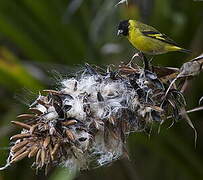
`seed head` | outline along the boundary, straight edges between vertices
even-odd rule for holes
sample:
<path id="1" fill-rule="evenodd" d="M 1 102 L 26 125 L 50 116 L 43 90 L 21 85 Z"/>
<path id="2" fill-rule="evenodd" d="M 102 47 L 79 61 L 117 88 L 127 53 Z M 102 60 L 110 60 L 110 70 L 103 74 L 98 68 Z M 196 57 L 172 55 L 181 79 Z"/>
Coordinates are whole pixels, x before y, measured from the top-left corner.
<path id="1" fill-rule="evenodd" d="M 130 132 L 144 131 L 151 123 L 161 123 L 165 121 L 167 116 L 171 115 L 176 119 L 180 119 L 180 109 L 185 106 L 182 94 L 176 89 L 171 88 L 165 97 L 165 92 L 169 84 L 165 80 L 158 76 L 156 72 L 152 72 L 141 67 L 137 66 L 129 66 L 121 65 L 117 70 L 102 70 L 86 64 L 83 72 L 78 76 L 62 80 L 60 90 L 44 90 L 29 108 L 29 113 L 18 116 L 19 121 L 12 121 L 13 124 L 21 128 L 21 133 L 10 137 L 14 144 L 10 150 L 7 166 L 17 162 L 26 157 L 30 158 L 34 158 L 33 166 L 37 169 L 45 168 L 46 170 L 53 166 L 60 165 L 73 169 L 77 168 L 79 170 L 95 168 L 108 164 L 122 157 L 125 152 L 126 139 Z M 19 120 L 26 120 L 24 123 Z"/>

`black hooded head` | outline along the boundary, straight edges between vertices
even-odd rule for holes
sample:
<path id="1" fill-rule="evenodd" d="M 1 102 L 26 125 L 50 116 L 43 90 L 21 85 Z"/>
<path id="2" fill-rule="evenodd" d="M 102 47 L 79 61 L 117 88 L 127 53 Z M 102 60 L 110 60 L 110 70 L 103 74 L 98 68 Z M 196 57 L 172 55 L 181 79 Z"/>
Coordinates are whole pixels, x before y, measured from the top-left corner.
<path id="1" fill-rule="evenodd" d="M 129 20 L 124 20 L 120 22 L 118 28 L 118 32 L 117 33 L 118 35 L 123 34 L 121 35 L 127 36 L 129 31 Z"/>

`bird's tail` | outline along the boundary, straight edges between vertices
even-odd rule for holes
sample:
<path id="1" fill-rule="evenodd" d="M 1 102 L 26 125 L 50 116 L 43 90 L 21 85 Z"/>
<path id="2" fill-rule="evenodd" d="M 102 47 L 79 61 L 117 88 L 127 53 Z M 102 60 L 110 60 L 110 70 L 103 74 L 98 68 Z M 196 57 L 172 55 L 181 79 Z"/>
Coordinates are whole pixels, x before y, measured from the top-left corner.
<path id="1" fill-rule="evenodd" d="M 182 48 L 178 51 L 182 52 L 191 54 L 189 53 L 193 53 L 192 52 L 191 50 L 187 50 L 187 49 Z"/>
<path id="2" fill-rule="evenodd" d="M 177 51 L 187 53 L 193 53 L 191 51 L 177 46 L 173 46 L 169 45 L 171 46 L 166 46 L 165 50 L 166 49 L 168 51 Z"/>

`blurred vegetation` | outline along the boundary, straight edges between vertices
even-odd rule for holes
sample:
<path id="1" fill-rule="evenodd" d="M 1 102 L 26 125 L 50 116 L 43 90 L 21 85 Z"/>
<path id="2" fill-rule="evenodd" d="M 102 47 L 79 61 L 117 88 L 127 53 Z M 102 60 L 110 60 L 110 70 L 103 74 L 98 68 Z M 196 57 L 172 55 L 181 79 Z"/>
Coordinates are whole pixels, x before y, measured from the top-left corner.
<path id="1" fill-rule="evenodd" d="M 203 52 L 203 2 L 190 0 L 129 0 L 129 8 L 124 4 L 117 7 L 114 6 L 119 0 L 43 0 L 39 1 L 29 0 L 0 0 L 0 97 L 1 95 L 0 108 L 1 117 L 0 126 L 0 165 L 4 164 L 8 155 L 9 137 L 17 130 L 9 123 L 19 114 L 26 110 L 26 103 L 43 88 L 53 87 L 57 82 L 52 80 L 54 75 L 50 76 L 50 72 L 56 71 L 63 74 L 69 74 L 69 70 L 71 70 L 86 62 L 103 65 L 108 64 L 117 64 L 121 61 L 128 61 L 135 51 L 131 45 L 123 38 L 116 37 L 116 28 L 119 21 L 126 18 L 137 19 L 154 26 L 158 29 L 171 37 L 183 47 L 193 50 L 192 56 L 196 56 Z M 191 115 L 193 121 L 198 132 L 198 136 L 197 147 L 194 146 L 194 138 L 192 129 L 183 121 L 176 123 L 172 128 L 167 129 L 171 122 L 162 126 L 160 134 L 155 127 L 150 138 L 145 134 L 139 133 L 135 134 L 131 134 L 128 142 L 130 162 L 125 159 L 117 161 L 110 166 L 101 168 L 86 172 L 82 172 L 76 179 L 130 179 L 149 180 L 156 179 L 163 179 L 167 180 L 181 179 L 190 180 L 203 179 L 203 159 L 202 155 L 203 149 L 203 130 L 202 111 Z M 60 169 L 54 169 L 45 177 L 41 171 L 37 176 L 31 168 L 29 160 L 24 160 L 0 173 L 0 180 L 14 179 L 28 179 L 32 180 L 37 179 L 66 180 L 73 179 L 76 175 L 69 175 L 68 170 Z M 172 66 L 179 67 L 183 62 L 193 58 L 181 53 L 175 52 L 154 57 L 153 63 L 157 65 Z M 191 81 L 186 96 L 188 103 L 188 108 L 196 106 L 199 98 L 203 95 L 203 77 L 200 76 Z M 29 92 L 33 92 L 29 98 L 23 89 Z M 21 97 L 15 100 L 14 95 Z"/>

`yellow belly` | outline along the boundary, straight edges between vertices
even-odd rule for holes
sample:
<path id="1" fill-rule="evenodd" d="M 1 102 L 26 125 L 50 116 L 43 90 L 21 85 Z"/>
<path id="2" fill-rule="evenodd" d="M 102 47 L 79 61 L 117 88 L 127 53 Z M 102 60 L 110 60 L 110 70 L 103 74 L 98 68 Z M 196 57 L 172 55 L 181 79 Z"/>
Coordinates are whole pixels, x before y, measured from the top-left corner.
<path id="1" fill-rule="evenodd" d="M 158 40 L 147 37 L 146 37 L 142 35 L 143 36 L 136 36 L 138 37 L 132 36 L 128 38 L 131 43 L 134 47 L 140 51 L 141 51 L 148 54 L 160 54 L 168 52 L 166 51 L 165 48 L 164 44 L 166 43 L 162 42 L 158 41 Z"/>

